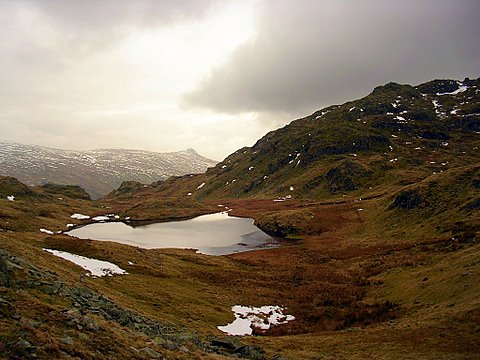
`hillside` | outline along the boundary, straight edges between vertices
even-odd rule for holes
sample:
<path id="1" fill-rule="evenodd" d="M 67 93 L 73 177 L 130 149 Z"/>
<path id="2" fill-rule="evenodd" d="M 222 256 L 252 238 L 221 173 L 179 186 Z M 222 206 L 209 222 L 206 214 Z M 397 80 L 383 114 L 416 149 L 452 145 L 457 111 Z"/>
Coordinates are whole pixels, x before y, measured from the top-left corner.
<path id="1" fill-rule="evenodd" d="M 239 150 L 203 174 L 185 175 L 145 184 L 129 180 L 100 200 L 90 200 L 82 189 L 74 186 L 54 185 L 30 187 L 11 177 L 0 177 L 0 355 L 7 358 L 172 359 L 367 359 L 478 359 L 480 322 L 480 161 L 478 155 L 480 124 L 479 80 L 437 80 L 416 86 L 391 84 L 378 87 L 365 98 L 323 109 L 264 136 L 252 147 Z M 180 249 L 146 249 L 109 242 L 76 239 L 61 233 L 69 228 L 68 223 L 89 224 L 94 216 L 110 214 L 109 219 L 160 221 L 177 220 L 229 208 L 231 215 L 253 218 L 260 228 L 277 237 L 281 247 L 214 257 Z M 227 337 L 216 327 L 233 321 L 233 305 L 255 306 L 278 305 L 285 307 L 296 320 L 265 330 L 255 326 L 253 336 Z M 87 276 L 81 267 L 42 250 L 46 248 L 110 262 L 128 273 L 102 277 Z"/>
<path id="2" fill-rule="evenodd" d="M 478 149 L 480 145 L 480 80 L 467 80 L 462 81 L 438 80 L 416 86 L 404 85 L 392 83 L 375 88 L 373 92 L 364 98 L 320 110 L 307 117 L 293 121 L 285 127 L 268 133 L 253 146 L 240 149 L 202 175 L 191 177 L 179 177 L 155 183 L 143 191 L 147 193 L 153 190 L 167 195 L 186 196 L 190 192 L 195 199 L 233 198 L 326 199 L 348 196 L 372 196 L 413 184 L 436 174 L 459 167 L 478 163 Z"/>
<path id="3" fill-rule="evenodd" d="M 159 153 L 135 150 L 115 149 L 84 151 L 74 151 L 55 149 L 32 145 L 27 145 L 4 141 L 0 141 L 0 175 L 15 177 L 28 185 L 42 185 L 48 183 L 53 183 L 69 185 L 78 185 L 85 189 L 93 198 L 98 198 L 108 193 L 119 186 L 124 181 L 130 180 L 147 183 L 167 178 L 171 176 L 203 172 L 209 167 L 213 166 L 217 163 L 200 155 L 192 149 L 169 153 Z"/>

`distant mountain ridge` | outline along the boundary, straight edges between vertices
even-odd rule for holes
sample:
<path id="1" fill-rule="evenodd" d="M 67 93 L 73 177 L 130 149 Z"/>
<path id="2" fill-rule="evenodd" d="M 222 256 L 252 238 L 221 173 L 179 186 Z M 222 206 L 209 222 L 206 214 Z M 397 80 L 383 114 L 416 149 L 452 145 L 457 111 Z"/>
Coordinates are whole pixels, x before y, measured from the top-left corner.
<path id="1" fill-rule="evenodd" d="M 63 150 L 34 145 L 29 145 L 0 140 L 0 175 L 12 176 L 29 185 L 42 185 L 48 183 L 53 183 L 71 185 L 79 185 L 83 188 L 94 198 L 98 198 L 119 187 L 123 181 L 137 181 L 143 183 L 149 183 L 160 180 L 164 180 L 173 175 L 177 176 L 193 173 L 203 173 L 210 167 L 214 166 L 217 162 L 202 156 L 192 149 L 177 152 L 161 153 L 139 150 L 115 149 L 101 149 L 86 151 Z"/>

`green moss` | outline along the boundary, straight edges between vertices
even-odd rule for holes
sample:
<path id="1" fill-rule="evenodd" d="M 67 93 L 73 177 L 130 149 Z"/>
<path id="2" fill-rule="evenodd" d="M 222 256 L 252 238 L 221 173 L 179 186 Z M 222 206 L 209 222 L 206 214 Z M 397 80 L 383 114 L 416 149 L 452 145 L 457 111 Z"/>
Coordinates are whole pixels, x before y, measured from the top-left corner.
<path id="1" fill-rule="evenodd" d="M 66 185 L 50 184 L 51 183 L 41 186 L 48 193 L 58 195 L 63 195 L 74 199 L 91 200 L 90 196 L 84 189 L 79 186 L 75 185 Z"/>

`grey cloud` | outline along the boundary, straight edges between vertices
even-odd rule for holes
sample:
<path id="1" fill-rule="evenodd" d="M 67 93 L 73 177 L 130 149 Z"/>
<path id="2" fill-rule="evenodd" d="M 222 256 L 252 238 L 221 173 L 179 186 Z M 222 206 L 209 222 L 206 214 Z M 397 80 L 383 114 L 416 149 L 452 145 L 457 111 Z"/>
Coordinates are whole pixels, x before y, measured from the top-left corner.
<path id="1" fill-rule="evenodd" d="M 59 98 L 66 97 L 66 91 L 73 93 L 76 79 L 70 80 L 82 57 L 87 57 L 106 50 L 124 36 L 151 27 L 166 27 L 178 22 L 194 21 L 202 19 L 219 4 L 219 0 L 106 0 L 90 1 L 68 0 L 0 0 L 0 21 L 2 25 L 2 33 L 0 37 L 0 66 L 2 70 L 0 77 L 0 104 L 3 109 L 10 107 L 34 107 L 39 101 L 56 103 Z M 78 99 L 78 94 L 68 94 L 70 98 Z"/>
<path id="2" fill-rule="evenodd" d="M 0 0 L 0 19 L 2 23 L 2 42 L 21 44 L 22 48 L 14 53 L 10 53 L 12 63 L 38 67 L 42 65 L 49 67 L 68 67 L 70 62 L 75 61 L 82 56 L 88 56 L 95 52 L 104 50 L 136 29 L 141 30 L 148 28 L 169 26 L 179 22 L 200 20 L 209 14 L 209 11 L 214 9 L 219 0 L 163 0 L 159 1 L 151 0 L 106 0 L 90 1 L 68 0 Z M 54 35 L 46 42 L 41 36 L 45 29 Z M 4 44 L 0 43 L 0 51 Z"/>
<path id="3" fill-rule="evenodd" d="M 184 0 L 180 1 L 172 0 L 109 0 L 89 1 L 67 0 L 20 0 L 19 3 L 39 11 L 46 21 L 59 29 L 63 34 L 65 41 L 64 50 L 75 56 L 90 52 L 109 45 L 126 34 L 133 28 L 138 28 L 162 26 L 167 26 L 177 22 L 194 20 L 203 18 L 218 0 Z"/>
<path id="4" fill-rule="evenodd" d="M 352 1 L 271 0 L 263 2 L 262 15 L 258 21 L 257 37 L 237 50 L 226 63 L 216 69 L 192 92 L 185 95 L 184 100 L 188 105 L 208 108 L 228 113 L 247 112 L 283 112 L 298 115 L 335 103 L 339 103 L 365 94 L 377 85 L 391 81 L 417 83 L 439 77 L 462 78 L 466 76 L 477 77 L 480 67 L 480 21 L 480 2 L 473 0 L 436 0 L 378 1 L 374 0 Z"/>
<path id="5" fill-rule="evenodd" d="M 165 27 L 177 22 L 192 21 L 205 17 L 218 4 L 220 0 L 161 0 L 109 0 L 89 1 L 67 0 L 0 0 L 0 21 L 2 25 L 2 33 L 0 37 L 0 65 L 3 70 L 0 76 L 3 86 L 0 86 L 1 99 L 15 98 L 18 88 L 23 94 L 36 93 L 34 88 L 42 84 L 42 93 L 48 93 L 49 83 L 54 75 L 60 78 L 65 70 L 73 67 L 81 57 L 90 56 L 94 53 L 104 51 L 135 29 L 142 30 L 149 27 Z M 33 82 L 33 88 L 25 85 Z"/>
<path id="6" fill-rule="evenodd" d="M 94 27 L 99 28 L 108 28 L 114 26 L 136 25 L 153 26 L 161 24 L 169 24 L 173 22 L 203 17 L 210 8 L 217 0 L 141 0 L 137 1 L 127 0 L 107 0 L 89 1 L 67 0 L 17 0 L 17 2 L 22 2 L 28 5 L 39 9 L 47 14 L 52 18 L 57 19 L 67 26 L 81 27 L 85 29 Z"/>

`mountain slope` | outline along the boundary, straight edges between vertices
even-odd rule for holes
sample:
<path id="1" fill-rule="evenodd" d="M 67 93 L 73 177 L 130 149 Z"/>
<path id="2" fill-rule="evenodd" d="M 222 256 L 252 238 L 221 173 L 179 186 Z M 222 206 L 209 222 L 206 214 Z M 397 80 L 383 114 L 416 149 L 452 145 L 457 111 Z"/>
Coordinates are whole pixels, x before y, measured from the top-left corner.
<path id="1" fill-rule="evenodd" d="M 206 158 L 196 153 L 193 149 L 169 153 L 159 153 L 135 150 L 113 149 L 85 151 L 72 151 L 55 149 L 32 145 L 27 145 L 10 142 L 0 141 L 0 175 L 12 176 L 29 185 L 36 185 L 48 183 L 55 183 L 71 185 L 79 185 L 87 190 L 92 197 L 97 198 L 116 188 L 124 181 L 131 180 L 148 183 L 173 176 L 191 173 L 202 173 L 209 167 L 215 165 L 215 161 Z"/>
<path id="2" fill-rule="evenodd" d="M 253 146 L 240 149 L 200 176 L 176 178 L 154 184 L 155 189 L 166 195 L 186 195 L 190 193 L 198 199 L 231 198 L 281 198 L 320 199 L 335 198 L 343 195 L 368 196 L 394 190 L 456 167 L 478 163 L 478 148 L 480 144 L 480 81 L 467 79 L 463 81 L 437 80 L 416 86 L 391 83 L 375 88 L 373 92 L 364 98 L 320 110 L 307 117 L 293 121 L 285 127 L 268 133 Z"/>

